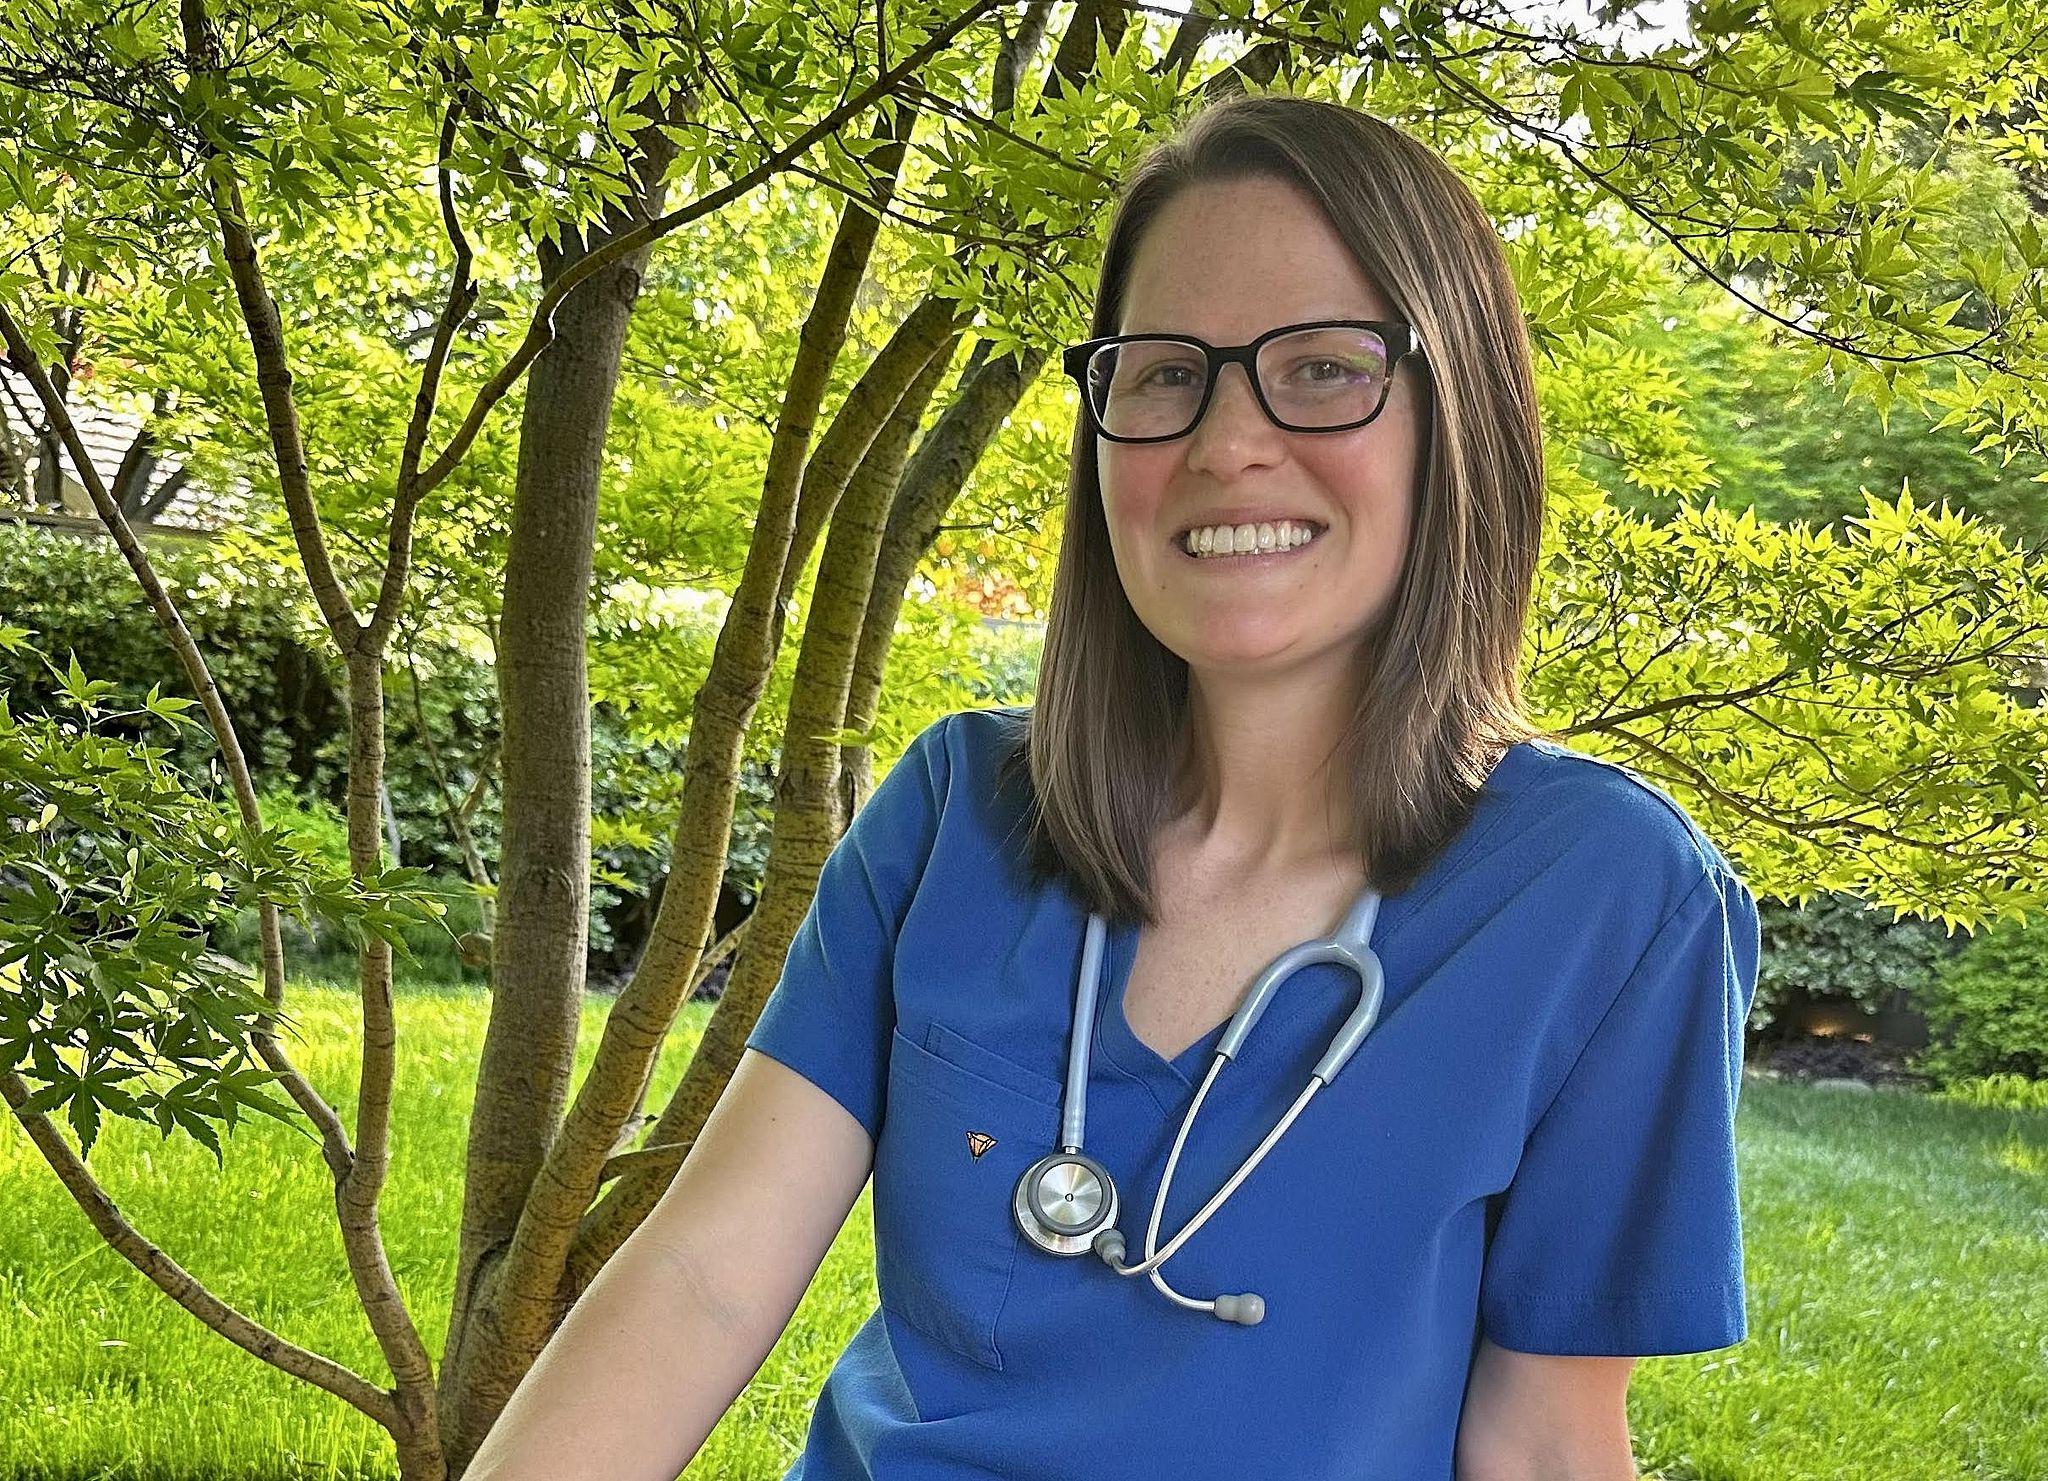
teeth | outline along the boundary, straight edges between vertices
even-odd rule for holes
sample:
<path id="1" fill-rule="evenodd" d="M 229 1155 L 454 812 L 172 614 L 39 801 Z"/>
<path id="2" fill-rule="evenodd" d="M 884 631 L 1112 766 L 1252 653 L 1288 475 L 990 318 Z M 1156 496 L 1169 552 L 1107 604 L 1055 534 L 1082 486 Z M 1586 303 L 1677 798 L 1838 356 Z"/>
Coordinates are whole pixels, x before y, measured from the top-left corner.
<path id="1" fill-rule="evenodd" d="M 1316 536 L 1313 527 L 1291 520 L 1277 522 L 1203 527 L 1187 531 L 1183 538 L 1183 549 L 1195 557 L 1285 551 L 1307 543 Z"/>

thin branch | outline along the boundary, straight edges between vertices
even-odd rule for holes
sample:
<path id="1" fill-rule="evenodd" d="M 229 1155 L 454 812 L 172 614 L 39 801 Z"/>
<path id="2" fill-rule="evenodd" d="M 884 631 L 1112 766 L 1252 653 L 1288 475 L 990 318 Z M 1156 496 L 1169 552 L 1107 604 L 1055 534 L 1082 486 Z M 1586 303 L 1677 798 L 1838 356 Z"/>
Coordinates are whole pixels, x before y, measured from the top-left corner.
<path id="1" fill-rule="evenodd" d="M 1603 171 L 1591 164 L 1567 138 L 1500 106 L 1487 93 L 1425 54 L 1420 60 L 1442 84 L 1510 131 L 1549 144 L 1584 178 L 1597 185 L 1662 238 L 1704 277 L 1754 312 L 1809 340 L 1865 360 L 1904 365 L 1954 357 L 1996 368 L 2007 368 L 1999 357 L 1977 354 L 1980 347 L 1996 338 L 1999 327 L 1995 324 L 1970 343 L 1903 355 L 1871 349 L 1790 318 L 1735 285 L 1732 274 L 1718 273 L 1688 242 L 1691 235 L 1676 234 L 1661 215 L 1608 177 L 1617 171 Z"/>
<path id="2" fill-rule="evenodd" d="M 265 1362 L 342 1399 L 388 1430 L 396 1427 L 399 1417 L 394 1397 L 355 1372 L 323 1356 L 292 1344 L 222 1301 L 129 1222 L 46 1115 L 22 1110 L 31 1092 L 17 1073 L 0 1074 L 0 1093 L 62 1183 L 104 1241 L 160 1289 L 209 1328 Z"/>
<path id="3" fill-rule="evenodd" d="M 232 719 L 202 653 L 86 448 L 64 402 L 7 308 L 0 304 L 0 333 L 13 364 L 31 384 L 51 425 L 67 449 L 90 500 L 138 582 L 202 706 L 226 770 L 243 824 L 253 833 L 262 826 L 252 776 Z M 324 1158 L 337 1180 L 347 1175 L 355 1157 L 338 1116 L 291 1061 L 272 1031 L 275 1013 L 282 1009 L 284 982 L 282 939 L 275 904 L 264 900 L 259 907 L 259 929 L 266 1001 L 272 1012 L 260 1019 L 254 1039 L 266 1064 L 279 1073 L 287 1092 L 320 1131 Z"/>

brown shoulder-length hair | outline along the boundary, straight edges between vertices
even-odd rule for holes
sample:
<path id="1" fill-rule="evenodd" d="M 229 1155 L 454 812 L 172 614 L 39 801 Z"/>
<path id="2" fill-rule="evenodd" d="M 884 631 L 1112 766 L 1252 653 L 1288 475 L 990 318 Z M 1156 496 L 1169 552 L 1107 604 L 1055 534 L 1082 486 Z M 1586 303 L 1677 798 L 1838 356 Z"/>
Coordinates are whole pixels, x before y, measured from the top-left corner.
<path id="1" fill-rule="evenodd" d="M 1505 749 L 1540 732 L 1526 717 L 1517 676 L 1543 514 L 1542 450 L 1527 329 L 1500 238 L 1471 190 L 1433 149 L 1379 119 L 1334 103 L 1270 93 L 1206 105 L 1143 156 L 1119 194 L 1103 258 L 1091 337 L 1119 333 L 1129 266 L 1148 223 L 1184 188 L 1214 181 L 1270 176 L 1297 185 L 1319 204 L 1365 274 L 1419 333 L 1429 365 L 1407 359 L 1428 407 L 1408 546 L 1394 598 L 1366 638 L 1360 699 L 1333 754 L 1333 776 L 1348 776 L 1368 884 L 1388 895 L 1404 889 L 1469 820 L 1479 789 Z M 1137 619 L 1115 569 L 1099 487 L 1094 436 L 1077 416 L 1064 527 L 1034 704 L 1002 771 L 1010 781 L 1028 777 L 1028 862 L 1039 876 L 1065 874 L 1092 908 L 1114 919 L 1155 921 L 1150 842 L 1177 805 L 1188 668 Z"/>

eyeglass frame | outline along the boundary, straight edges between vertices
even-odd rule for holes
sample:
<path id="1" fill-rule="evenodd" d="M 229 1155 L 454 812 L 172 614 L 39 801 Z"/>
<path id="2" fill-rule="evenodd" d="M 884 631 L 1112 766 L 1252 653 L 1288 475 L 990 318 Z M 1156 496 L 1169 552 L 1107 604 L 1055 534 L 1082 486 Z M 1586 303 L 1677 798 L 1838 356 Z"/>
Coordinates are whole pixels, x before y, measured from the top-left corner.
<path id="1" fill-rule="evenodd" d="M 1301 433 L 1353 431 L 1372 422 L 1383 412 L 1398 366 L 1411 355 L 1427 369 L 1430 363 L 1419 333 L 1404 320 L 1334 319 L 1308 321 L 1278 326 L 1239 346 L 1217 347 L 1192 335 L 1161 332 L 1104 336 L 1069 345 L 1062 352 L 1062 367 L 1077 385 L 1083 410 L 1096 435 L 1119 444 L 1157 444 L 1189 436 L 1199 427 L 1211 403 L 1224 365 L 1241 364 L 1254 397 L 1268 421 L 1282 430 Z M 1290 333 L 1315 328 L 1362 328 L 1379 333 L 1388 346 L 1386 377 L 1377 404 L 1363 419 L 1330 426 L 1298 427 L 1279 418 L 1266 397 L 1257 368 L 1257 352 L 1267 342 Z M 1108 433 L 1093 405 L 1087 382 L 1087 364 L 1098 350 L 1123 343 L 1163 340 L 1198 348 L 1205 356 L 1205 384 L 1202 397 L 1187 428 L 1172 435 L 1137 437 Z"/>

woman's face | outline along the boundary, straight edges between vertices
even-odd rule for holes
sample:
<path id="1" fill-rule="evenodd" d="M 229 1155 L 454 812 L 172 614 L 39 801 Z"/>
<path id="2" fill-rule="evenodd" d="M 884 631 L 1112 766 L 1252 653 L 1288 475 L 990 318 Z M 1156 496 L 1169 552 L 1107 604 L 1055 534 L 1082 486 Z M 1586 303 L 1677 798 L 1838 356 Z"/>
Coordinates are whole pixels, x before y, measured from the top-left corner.
<path id="1" fill-rule="evenodd" d="M 1202 421 L 1182 439 L 1138 446 L 1096 439 L 1098 467 L 1113 555 L 1125 592 L 1141 621 L 1165 646 L 1200 671 L 1268 675 L 1310 664 L 1352 673 L 1358 642 L 1391 600 L 1402 567 L 1417 471 L 1419 406 L 1414 368 L 1402 361 L 1379 416 L 1362 428 L 1324 433 L 1284 431 L 1265 418 L 1241 365 L 1224 368 Z M 1322 319 L 1400 317 L 1359 268 L 1312 199 L 1288 181 L 1258 178 L 1190 186 L 1170 200 L 1144 231 L 1130 265 L 1121 333 L 1180 332 L 1220 345 L 1242 344 L 1275 326 Z M 1282 555 L 1200 559 L 1185 552 L 1182 534 L 1193 526 L 1271 522 L 1284 517 L 1320 527 L 1312 541 Z"/>

